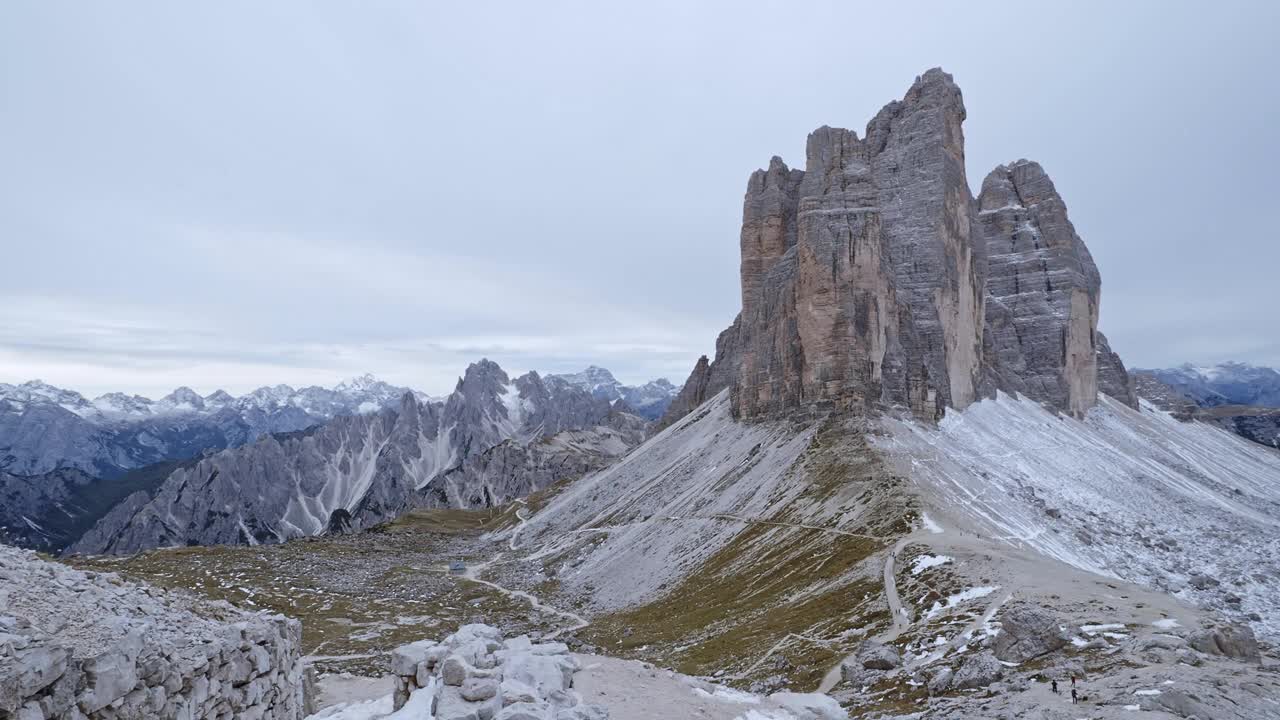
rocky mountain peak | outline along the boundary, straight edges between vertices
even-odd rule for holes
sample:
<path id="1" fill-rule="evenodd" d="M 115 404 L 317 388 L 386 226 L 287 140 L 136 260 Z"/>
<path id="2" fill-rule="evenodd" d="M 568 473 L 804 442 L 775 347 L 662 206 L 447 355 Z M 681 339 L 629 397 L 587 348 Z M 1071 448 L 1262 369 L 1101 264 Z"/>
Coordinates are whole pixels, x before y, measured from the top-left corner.
<path id="1" fill-rule="evenodd" d="M 546 382 L 562 382 L 588 392 L 593 396 L 609 402 L 623 400 L 632 411 L 649 420 L 655 420 L 662 416 L 678 392 L 678 388 L 663 377 L 637 386 L 628 386 L 617 380 L 609 370 L 591 364 L 581 372 L 546 376 Z"/>
<path id="2" fill-rule="evenodd" d="M 204 398 L 206 405 L 210 404 L 217 405 L 226 405 L 234 402 L 235 398 L 224 390 L 219 389 L 208 395 Z"/>
<path id="3" fill-rule="evenodd" d="M 486 358 L 469 365 L 462 376 L 457 382 L 454 395 L 472 399 L 483 397 L 491 397 L 495 398 L 502 394 L 505 387 L 510 384 L 510 380 L 506 372 L 496 363 Z"/>
<path id="4" fill-rule="evenodd" d="M 162 398 L 160 402 L 176 409 L 183 409 L 200 410 L 204 408 L 204 398 L 190 388 L 185 386 L 181 386 Z"/>
<path id="5" fill-rule="evenodd" d="M 734 407 L 738 416 L 753 420 L 815 403 L 841 409 L 865 409 L 883 402 L 898 402 L 926 417 L 936 417 L 948 405 L 961 407 L 975 399 L 980 376 L 983 249 L 977 242 L 976 207 L 964 177 L 961 123 L 965 113 L 959 92 L 945 72 L 932 71 L 919 78 L 904 98 L 887 106 L 869 123 L 866 141 L 850 130 L 823 125 L 807 137 L 805 171 L 791 171 L 777 158 L 748 181 L 741 238 L 743 303 L 739 344 L 743 347 L 734 386 Z"/>
<path id="6" fill-rule="evenodd" d="M 988 253 L 986 336 L 988 369 L 1001 389 L 1026 395 L 1079 416 L 1095 404 L 1098 385 L 1098 344 L 1096 334 L 1102 280 L 1091 256 L 1067 216 L 1066 206 L 1049 177 L 1037 162 L 1020 160 L 996 168 L 985 178 L 979 200 L 981 222 Z"/>
<path id="7" fill-rule="evenodd" d="M 938 419 L 947 408 L 961 409 L 998 389 L 1025 394 L 1078 416 L 1094 405 L 1099 384 L 1131 406 L 1137 402 L 1122 362 L 1096 335 L 1101 276 L 1067 216 L 1064 202 L 1040 165 L 1023 159 L 1000 167 L 987 176 L 980 199 L 971 194 L 965 168 L 963 123 L 967 116 L 962 94 L 950 75 L 936 67 L 919 76 L 901 99 L 889 103 L 867 124 L 865 138 L 848 129 L 823 125 L 807 136 L 805 170 L 792 170 L 777 156 L 747 180 L 741 236 L 742 313 L 718 340 L 715 362 L 699 364 L 660 426 L 689 410 L 688 402 L 731 386 L 734 415 L 751 421 L 814 408 L 862 412 L 885 405 L 904 406 L 922 419 Z"/>

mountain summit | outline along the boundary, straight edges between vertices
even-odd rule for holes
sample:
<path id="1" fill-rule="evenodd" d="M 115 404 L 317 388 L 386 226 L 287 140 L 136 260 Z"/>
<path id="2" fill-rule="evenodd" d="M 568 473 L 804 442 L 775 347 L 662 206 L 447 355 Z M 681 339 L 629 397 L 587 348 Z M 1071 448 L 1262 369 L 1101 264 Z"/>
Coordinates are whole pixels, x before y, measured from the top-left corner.
<path id="1" fill-rule="evenodd" d="M 663 424 L 668 424 L 722 388 L 731 387 L 734 414 L 744 420 L 761 420 L 799 410 L 869 410 L 897 405 L 924 419 L 936 420 L 998 390 L 1024 395 L 1078 417 L 1095 404 L 1100 384 L 1134 406 L 1130 379 L 1097 330 L 1101 275 L 1067 217 L 1065 204 L 1039 164 L 1023 160 L 996 169 L 985 179 L 980 199 L 971 195 L 965 173 L 962 123 L 966 114 L 960 91 L 949 75 L 936 68 L 919 77 L 901 101 L 890 103 L 871 120 L 862 139 L 853 131 L 823 126 L 808 136 L 805 170 L 792 170 L 777 156 L 748 180 L 741 234 L 742 313 L 718 340 L 715 363 L 700 362 Z"/>
<path id="2" fill-rule="evenodd" d="M 638 415 L 650 420 L 656 420 L 662 416 L 680 389 L 663 377 L 638 386 L 627 386 L 616 379 L 609 370 L 593 365 L 577 373 L 554 375 L 549 375 L 548 378 L 557 378 L 590 393 L 595 397 L 614 402 L 620 400 Z"/>

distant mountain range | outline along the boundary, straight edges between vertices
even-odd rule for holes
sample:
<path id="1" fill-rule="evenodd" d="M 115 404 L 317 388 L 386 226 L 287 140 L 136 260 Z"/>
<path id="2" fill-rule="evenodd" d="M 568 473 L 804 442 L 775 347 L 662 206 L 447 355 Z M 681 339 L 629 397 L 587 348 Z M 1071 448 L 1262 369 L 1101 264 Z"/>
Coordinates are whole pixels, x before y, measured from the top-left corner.
<path id="1" fill-rule="evenodd" d="M 288 385 L 261 388 L 237 398 L 221 390 L 203 396 L 184 386 L 158 400 L 121 393 L 108 393 L 91 400 L 76 392 L 35 380 L 16 385 L 0 384 L 0 470 L 29 476 L 63 468 L 75 468 L 98 478 L 116 478 L 131 470 L 162 461 L 192 457 L 205 450 L 234 447 L 252 442 L 264 434 L 303 430 L 341 415 L 368 413 L 396 404 L 410 389 L 394 386 L 366 375 L 328 389 L 314 386 L 296 390 Z"/>
<path id="2" fill-rule="evenodd" d="M 512 379 L 495 363 L 485 360 L 470 366 L 452 394 L 442 401 L 420 401 L 414 393 L 405 393 L 397 405 L 374 413 L 338 416 L 326 424 L 300 432 L 271 435 L 246 446 L 222 451 L 177 468 L 152 489 L 143 488 L 119 503 L 70 548 L 72 552 L 125 554 L 154 547 L 195 544 L 256 544 L 369 527 L 416 507 L 483 508 L 497 506 L 557 481 L 604 465 L 643 440 L 647 422 L 557 377 L 542 378 L 534 372 Z"/>
<path id="3" fill-rule="evenodd" d="M 1134 369 L 1134 373 L 1148 375 L 1173 388 L 1193 400 L 1201 407 L 1214 407 L 1226 405 L 1242 405 L 1280 408 L 1280 371 L 1267 367 L 1262 367 L 1240 362 L 1226 362 L 1212 366 L 1198 366 L 1188 363 L 1175 368 L 1163 369 Z"/>
<path id="4" fill-rule="evenodd" d="M 560 379 L 589 392 L 595 397 L 614 402 L 621 400 L 638 415 L 652 421 L 660 418 L 681 389 L 663 377 L 638 386 L 626 386 L 619 381 L 606 369 L 593 365 L 578 373 L 547 376 Z"/>
<path id="5" fill-rule="evenodd" d="M 36 380 L 14 385 L 0 384 L 0 540 L 55 551 L 75 541 L 121 501 L 129 500 L 131 518 L 172 474 L 213 462 L 234 497 L 248 465 L 227 468 L 226 462 L 253 463 L 254 481 L 269 486 L 280 480 L 303 486 L 324 485 L 328 493 L 290 511 L 307 517 L 249 514 L 250 531 L 207 524 L 203 533 L 150 528 L 153 536 L 134 536 L 120 546 L 141 547 L 164 543 L 181 534 L 183 542 L 253 541 L 326 531 L 331 520 L 339 525 L 372 521 L 414 504 L 483 505 L 498 495 L 521 494 L 571 472 L 581 472 L 630 448 L 644 437 L 646 421 L 661 414 L 678 388 L 661 379 L 635 388 L 622 385 L 607 370 L 593 366 L 573 375 L 540 377 L 534 372 L 510 382 L 496 364 L 486 361 L 472 365 L 451 395 L 439 399 L 365 375 L 328 388 L 275 385 L 237 397 L 221 390 L 203 396 L 184 386 L 158 400 L 112 392 L 92 398 Z M 399 466 L 406 477 L 388 506 L 374 509 L 367 491 L 381 492 L 391 446 L 419 459 Z M 534 446 L 533 441 L 576 430 L 580 435 Z M 420 428 L 407 435 L 393 429 L 406 423 Z M 188 492 L 186 501 L 201 507 L 211 496 L 193 499 Z M 442 472 L 448 476 L 428 489 L 427 482 Z M 245 452 L 225 457 L 216 453 L 238 448 Z M 211 492 L 221 486 L 206 477 Z"/>
<path id="6" fill-rule="evenodd" d="M 1138 393 L 1152 402 L 1183 417 L 1191 417 L 1218 425 L 1255 442 L 1272 447 L 1280 447 L 1280 372 L 1272 368 L 1256 366 L 1240 362 L 1226 362 L 1212 366 L 1199 366 L 1188 363 L 1175 368 L 1161 369 L 1134 369 L 1133 374 Z"/>

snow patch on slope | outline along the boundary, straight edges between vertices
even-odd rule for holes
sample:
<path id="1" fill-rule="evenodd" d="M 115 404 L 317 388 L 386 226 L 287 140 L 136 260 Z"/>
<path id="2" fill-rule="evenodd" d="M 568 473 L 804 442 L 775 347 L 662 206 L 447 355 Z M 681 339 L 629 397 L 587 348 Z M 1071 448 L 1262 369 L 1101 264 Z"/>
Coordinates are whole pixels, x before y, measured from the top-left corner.
<path id="1" fill-rule="evenodd" d="M 1084 420 L 1052 414 L 1034 401 L 1001 396 L 977 403 L 962 412 L 949 412 L 937 428 L 910 421 L 884 419 L 885 435 L 874 441 L 906 470 L 935 508 L 946 508 L 951 520 L 1018 548 L 1028 548 L 1095 574 L 1139 582 L 1238 616 L 1254 612 L 1263 617 L 1254 630 L 1272 638 L 1280 636 L 1280 576 L 1258 571 L 1280 556 L 1280 454 L 1203 423 L 1183 423 L 1145 403 L 1139 413 L 1103 395 Z M 1187 584 L 1191 576 L 1204 573 L 1222 584 L 1202 590 Z M 1224 603 L 1230 593 L 1244 599 L 1236 608 Z"/>

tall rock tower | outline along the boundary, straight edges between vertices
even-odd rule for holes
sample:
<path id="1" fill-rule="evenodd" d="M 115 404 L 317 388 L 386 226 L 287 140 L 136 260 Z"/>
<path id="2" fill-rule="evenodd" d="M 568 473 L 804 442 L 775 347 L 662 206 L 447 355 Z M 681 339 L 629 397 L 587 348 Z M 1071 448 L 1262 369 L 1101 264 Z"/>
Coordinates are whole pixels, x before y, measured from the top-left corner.
<path id="1" fill-rule="evenodd" d="M 978 201 L 971 194 L 965 173 L 963 96 L 948 74 L 935 68 L 918 77 L 903 99 L 886 105 L 867 126 L 864 139 L 853 131 L 823 126 L 809 135 L 804 170 L 791 169 L 777 156 L 750 177 L 744 202 L 741 242 L 742 312 L 718 339 L 715 362 L 703 359 L 659 426 L 665 426 L 724 388 L 731 387 L 734 413 L 742 420 L 767 419 L 798 410 L 866 411 L 889 405 L 906 407 L 923 420 L 939 419 L 947 408 L 961 409 L 998 389 L 1029 397 L 1079 417 L 1097 402 L 1099 388 L 1134 408 L 1137 402 L 1122 362 L 1097 331 L 1101 277 L 1067 216 L 1065 205 L 1040 165 L 1024 160 L 997 168 L 986 178 Z"/>
<path id="2" fill-rule="evenodd" d="M 965 180 L 962 125 L 965 114 L 960 92 L 948 75 L 935 68 L 918 79 L 903 100 L 889 104 L 870 123 L 864 140 L 850 130 L 822 127 L 808 137 L 805 171 L 790 170 L 778 157 L 751 177 L 744 205 L 742 240 L 742 293 L 739 369 L 734 384 L 734 409 L 744 419 L 766 417 L 808 404 L 844 410 L 864 410 L 881 403 L 905 404 L 922 417 L 937 418 L 947 406 L 963 407 L 976 398 L 981 377 L 984 249 L 976 223 L 976 204 Z"/>
<path id="3" fill-rule="evenodd" d="M 1068 218 L 1066 208 L 1052 181 L 1037 162 L 1022 160 L 995 168 L 984 180 L 980 196 L 981 221 L 989 259 L 986 318 L 987 367 L 1000 389 L 1025 395 L 1080 417 L 1095 404 L 1098 388 L 1098 339 L 1096 331 L 1099 310 L 1101 278 L 1090 254 Z"/>

